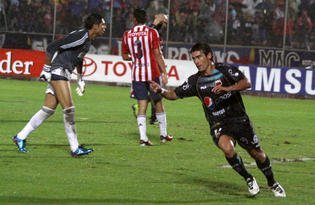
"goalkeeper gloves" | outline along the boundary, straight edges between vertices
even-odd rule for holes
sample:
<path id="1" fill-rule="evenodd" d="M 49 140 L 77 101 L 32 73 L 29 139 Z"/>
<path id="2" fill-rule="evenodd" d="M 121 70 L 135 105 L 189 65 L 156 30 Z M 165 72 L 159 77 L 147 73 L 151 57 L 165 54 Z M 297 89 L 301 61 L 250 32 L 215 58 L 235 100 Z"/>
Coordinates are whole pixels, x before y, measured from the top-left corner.
<path id="1" fill-rule="evenodd" d="M 40 74 L 39 80 L 40 79 L 42 81 L 50 82 L 51 78 L 51 66 L 49 65 L 44 64 L 42 71 Z"/>
<path id="2" fill-rule="evenodd" d="M 77 85 L 76 91 L 79 96 L 83 96 L 85 89 L 85 82 L 82 78 L 82 76 L 78 76 Z"/>

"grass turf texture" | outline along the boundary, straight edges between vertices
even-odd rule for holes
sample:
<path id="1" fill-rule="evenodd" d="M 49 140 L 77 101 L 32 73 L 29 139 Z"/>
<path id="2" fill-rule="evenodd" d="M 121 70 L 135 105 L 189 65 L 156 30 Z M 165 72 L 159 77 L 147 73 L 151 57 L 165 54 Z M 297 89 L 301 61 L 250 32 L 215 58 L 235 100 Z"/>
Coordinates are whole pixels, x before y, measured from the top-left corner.
<path id="1" fill-rule="evenodd" d="M 136 102 L 128 97 L 130 88 L 88 84 L 85 96 L 79 97 L 73 92 L 76 109 L 76 123 L 79 142 L 95 149 L 92 154 L 79 158 L 70 158 L 69 147 L 64 130 L 61 109 L 57 109 L 55 114 L 38 129 L 29 136 L 27 145 L 28 153 L 18 153 L 16 147 L 10 139 L 26 124 L 29 119 L 42 106 L 45 83 L 32 81 L 21 81 L 0 79 L 0 105 L 1 109 L 0 120 L 0 204 L 225 204 L 301 204 L 305 205 L 314 204 L 315 161 L 299 161 L 302 157 L 315 158 L 314 146 L 315 120 L 315 102 L 311 100 L 281 99 L 244 96 L 245 105 L 255 127 L 263 148 L 273 162 L 273 169 L 276 177 L 286 190 L 287 198 L 275 198 L 269 189 L 261 172 L 253 165 L 253 161 L 238 145 L 237 150 L 247 165 L 248 169 L 256 178 L 261 188 L 260 194 L 253 198 L 249 197 L 245 182 L 230 168 L 225 168 L 226 162 L 222 153 L 212 142 L 201 105 L 197 98 L 191 98 L 174 101 L 164 101 L 168 119 L 168 131 L 175 136 L 173 142 L 159 145 L 158 125 L 148 125 L 148 137 L 157 146 L 149 147 L 140 147 L 138 143 L 138 129 L 130 106 Z"/>

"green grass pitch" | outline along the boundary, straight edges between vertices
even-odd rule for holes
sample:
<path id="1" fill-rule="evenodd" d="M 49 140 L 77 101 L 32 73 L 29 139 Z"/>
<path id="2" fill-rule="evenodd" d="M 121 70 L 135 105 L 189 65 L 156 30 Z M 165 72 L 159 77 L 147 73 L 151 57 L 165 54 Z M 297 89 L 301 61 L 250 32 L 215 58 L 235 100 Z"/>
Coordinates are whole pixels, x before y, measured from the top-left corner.
<path id="1" fill-rule="evenodd" d="M 273 168 L 276 178 L 286 190 L 288 198 L 275 198 L 267 186 L 263 175 L 253 164 L 253 160 L 237 145 L 237 151 L 243 158 L 249 170 L 256 178 L 261 188 L 260 194 L 253 198 L 249 197 L 245 183 L 227 164 L 221 151 L 215 147 L 209 135 L 209 129 L 200 102 L 195 98 L 173 101 L 164 101 L 168 120 L 168 132 L 174 136 L 173 142 L 161 145 L 159 141 L 157 125 L 148 125 L 148 135 L 155 147 L 139 147 L 138 142 L 138 129 L 130 106 L 136 102 L 129 98 L 129 88 L 87 84 L 86 93 L 83 97 L 78 97 L 73 91 L 73 96 L 76 108 L 76 123 L 79 142 L 96 150 L 91 154 L 78 159 L 69 156 L 69 147 L 64 130 L 61 109 L 57 109 L 55 114 L 38 129 L 29 136 L 27 146 L 29 153 L 18 153 L 11 139 L 27 122 L 32 115 L 42 106 L 45 86 L 44 82 L 0 79 L 0 204 L 168 204 L 184 205 L 189 204 L 240 204 L 244 205 L 255 204 L 297 204 L 308 205 L 315 204 L 315 160 L 315 101 L 244 96 L 244 101 L 263 148 L 273 162 Z"/>

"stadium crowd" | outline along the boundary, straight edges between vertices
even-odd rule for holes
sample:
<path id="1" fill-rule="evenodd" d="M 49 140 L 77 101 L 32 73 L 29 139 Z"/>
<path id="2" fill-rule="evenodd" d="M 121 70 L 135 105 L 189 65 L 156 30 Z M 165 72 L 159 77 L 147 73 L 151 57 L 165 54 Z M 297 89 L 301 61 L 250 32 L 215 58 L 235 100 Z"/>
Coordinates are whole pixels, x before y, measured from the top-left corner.
<path id="1" fill-rule="evenodd" d="M 0 21 L 3 22 L 5 18 L 7 22 L 7 28 L 1 28 L 11 32 L 21 32 L 52 33 L 54 26 L 54 10 L 56 6 L 56 34 L 64 34 L 69 32 L 81 24 L 82 18 L 91 12 L 98 12 L 104 14 L 106 21 L 111 22 L 112 28 L 112 37 L 119 38 L 122 36 L 124 30 L 129 29 L 132 25 L 131 18 L 134 8 L 138 7 L 145 8 L 151 21 L 156 13 L 165 13 L 169 14 L 169 41 L 191 43 L 197 40 L 201 40 L 216 44 L 223 44 L 224 40 L 226 0 L 178 0 L 169 2 L 168 0 L 114 0 L 111 8 L 111 0 L 2 0 L 0 3 L 1 17 Z M 227 28 L 228 30 L 227 43 L 234 45 L 247 45 L 274 46 L 281 47 L 283 39 L 283 35 L 285 14 L 285 0 L 229 0 Z M 288 3 L 288 12 L 286 26 L 286 44 L 288 47 L 301 48 L 309 50 L 313 48 L 311 44 L 311 38 L 315 38 L 314 26 L 315 20 L 315 0 L 290 0 Z M 104 34 L 108 37 L 110 29 Z"/>

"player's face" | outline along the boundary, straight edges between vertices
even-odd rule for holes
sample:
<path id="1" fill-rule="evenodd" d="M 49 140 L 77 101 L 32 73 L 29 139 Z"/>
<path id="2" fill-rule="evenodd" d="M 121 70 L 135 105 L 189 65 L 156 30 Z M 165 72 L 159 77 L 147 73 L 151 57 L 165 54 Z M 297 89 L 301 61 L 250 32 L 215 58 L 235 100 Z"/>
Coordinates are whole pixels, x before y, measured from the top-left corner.
<path id="1" fill-rule="evenodd" d="M 98 36 L 100 36 L 104 34 L 106 29 L 106 26 L 105 21 L 103 18 L 102 21 L 100 24 L 98 24 L 96 29 L 97 31 Z"/>
<path id="2" fill-rule="evenodd" d="M 208 55 L 206 55 L 201 51 L 195 51 L 193 52 L 192 53 L 192 58 L 196 66 L 200 72 L 205 72 L 210 66 L 210 62 L 211 56 L 210 52 Z"/>

